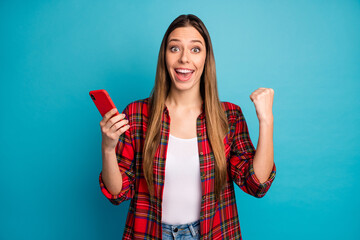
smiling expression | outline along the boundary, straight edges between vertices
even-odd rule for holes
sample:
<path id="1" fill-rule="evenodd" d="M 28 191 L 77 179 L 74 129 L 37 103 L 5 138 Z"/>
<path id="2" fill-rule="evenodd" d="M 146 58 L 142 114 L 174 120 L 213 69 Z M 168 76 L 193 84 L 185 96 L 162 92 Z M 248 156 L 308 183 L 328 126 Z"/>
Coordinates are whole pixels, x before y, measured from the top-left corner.
<path id="1" fill-rule="evenodd" d="M 199 87 L 201 76 L 203 72 L 206 56 L 206 48 L 204 39 L 198 31 L 193 27 L 180 27 L 173 30 L 170 34 L 168 38 L 166 53 L 166 65 L 172 82 L 172 86 L 179 90 L 186 90 L 195 86 Z"/>

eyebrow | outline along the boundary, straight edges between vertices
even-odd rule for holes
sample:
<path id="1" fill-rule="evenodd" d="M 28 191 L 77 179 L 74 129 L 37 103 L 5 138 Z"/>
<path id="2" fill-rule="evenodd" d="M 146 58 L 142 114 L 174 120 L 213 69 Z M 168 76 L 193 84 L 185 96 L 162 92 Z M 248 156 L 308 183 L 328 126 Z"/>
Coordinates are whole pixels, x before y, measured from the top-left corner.
<path id="1" fill-rule="evenodd" d="M 204 44 L 199 40 L 192 40 L 189 42 L 198 42 L 202 45 Z M 168 43 L 172 42 L 171 41 L 175 41 L 180 42 L 180 40 L 178 39 L 171 39 L 171 40 L 170 39 Z"/>

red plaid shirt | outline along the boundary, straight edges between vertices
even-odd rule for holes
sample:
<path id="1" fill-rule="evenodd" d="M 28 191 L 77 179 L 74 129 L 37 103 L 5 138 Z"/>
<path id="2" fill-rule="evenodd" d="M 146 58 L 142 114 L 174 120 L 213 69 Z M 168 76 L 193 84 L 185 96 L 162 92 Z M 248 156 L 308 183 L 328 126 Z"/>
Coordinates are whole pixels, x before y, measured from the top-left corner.
<path id="1" fill-rule="evenodd" d="M 228 102 L 221 102 L 228 119 L 230 130 L 224 138 L 224 142 L 228 168 L 227 182 L 221 194 L 219 202 L 215 202 L 214 189 L 214 157 L 207 136 L 204 107 L 203 103 L 202 112 L 197 119 L 197 135 L 201 177 L 202 195 L 200 218 L 200 239 L 241 239 L 241 234 L 233 182 L 245 192 L 259 198 L 264 196 L 275 178 L 276 170 L 275 164 L 267 181 L 261 184 L 254 173 L 253 164 L 255 149 L 250 139 L 245 119 L 239 106 Z M 130 129 L 120 136 L 116 149 L 116 154 L 123 181 L 122 190 L 117 196 L 109 193 L 104 184 L 100 173 L 99 179 L 101 191 L 113 204 L 118 205 L 124 201 L 131 200 L 124 231 L 123 239 L 152 239 L 162 239 L 162 200 L 164 185 L 165 166 L 167 146 L 170 129 L 170 118 L 166 105 L 162 116 L 161 141 L 156 152 L 153 165 L 155 198 L 150 200 L 142 168 L 142 151 L 147 127 L 148 115 L 148 98 L 129 103 L 123 111 L 126 115 L 130 125 Z"/>

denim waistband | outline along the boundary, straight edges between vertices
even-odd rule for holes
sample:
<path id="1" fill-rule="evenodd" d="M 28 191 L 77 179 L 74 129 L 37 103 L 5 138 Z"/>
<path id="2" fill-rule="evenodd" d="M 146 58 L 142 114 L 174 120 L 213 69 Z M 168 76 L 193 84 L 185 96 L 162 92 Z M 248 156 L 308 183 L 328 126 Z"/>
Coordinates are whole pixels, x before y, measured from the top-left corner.
<path id="1" fill-rule="evenodd" d="M 168 230 L 174 234 L 183 230 L 185 230 L 189 229 L 192 235 L 195 236 L 197 231 L 194 229 L 199 229 L 200 225 L 200 220 L 198 220 L 196 221 L 184 224 L 168 224 L 164 222 L 162 222 L 162 228 Z"/>
<path id="2" fill-rule="evenodd" d="M 174 224 L 169 224 L 162 222 L 162 227 L 167 229 L 172 230 L 172 227 L 180 229 L 189 227 L 189 225 L 193 225 L 191 226 L 196 227 L 199 225 L 200 225 L 200 220 L 198 220 L 196 221 L 184 224 L 180 224 L 176 225 L 177 224 L 172 225 Z"/>

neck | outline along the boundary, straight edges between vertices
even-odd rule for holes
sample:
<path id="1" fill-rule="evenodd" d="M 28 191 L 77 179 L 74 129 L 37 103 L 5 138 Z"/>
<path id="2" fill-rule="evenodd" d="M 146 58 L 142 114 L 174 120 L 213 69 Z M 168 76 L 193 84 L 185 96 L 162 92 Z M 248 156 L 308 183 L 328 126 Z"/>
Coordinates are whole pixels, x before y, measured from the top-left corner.
<path id="1" fill-rule="evenodd" d="M 167 97 L 165 103 L 168 107 L 170 106 L 172 107 L 185 109 L 196 108 L 201 108 L 202 103 L 203 101 L 199 90 L 195 91 L 173 91 L 173 89 L 170 89 L 169 95 Z"/>

